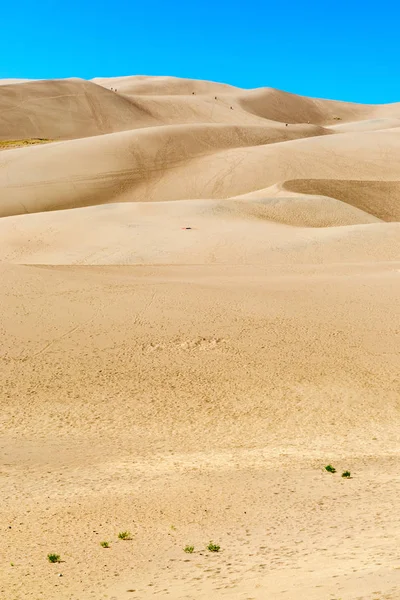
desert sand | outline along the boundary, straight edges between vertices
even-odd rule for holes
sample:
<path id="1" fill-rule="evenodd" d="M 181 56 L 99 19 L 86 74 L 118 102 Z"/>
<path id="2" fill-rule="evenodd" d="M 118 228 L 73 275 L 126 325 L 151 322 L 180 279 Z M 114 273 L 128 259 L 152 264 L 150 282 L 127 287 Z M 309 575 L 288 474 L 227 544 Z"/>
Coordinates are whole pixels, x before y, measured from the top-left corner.
<path id="1" fill-rule="evenodd" d="M 267 600 L 398 600 L 400 596 L 400 480 L 399 476 L 400 396 L 400 104 L 364 105 L 306 98 L 268 88 L 247 90 L 217 83 L 162 77 L 136 77 L 0 82 L 0 303 L 1 493 L 0 597 L 6 600 L 121 600 L 150 598 Z M 59 554 L 62 562 L 49 564 L 47 554 Z M 221 547 L 218 553 L 205 549 L 211 540 Z M 121 531 L 131 532 L 128 541 L 117 538 Z"/>

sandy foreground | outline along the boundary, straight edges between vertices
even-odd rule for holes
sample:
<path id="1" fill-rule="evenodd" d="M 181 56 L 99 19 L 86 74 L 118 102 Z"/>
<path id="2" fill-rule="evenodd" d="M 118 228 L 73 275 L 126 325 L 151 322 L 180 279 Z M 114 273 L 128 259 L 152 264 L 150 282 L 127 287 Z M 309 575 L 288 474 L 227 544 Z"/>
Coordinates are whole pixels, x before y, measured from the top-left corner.
<path id="1" fill-rule="evenodd" d="M 305 98 L 270 89 L 244 90 L 221 84 L 161 77 L 130 77 L 113 79 L 46 81 L 0 81 L 0 457 L 1 496 L 0 598 L 6 600 L 122 600 L 150 598 L 268 600 L 400 600 L 400 379 L 400 104 L 368 106 Z M 46 556 L 59 553 L 62 562 L 50 565 Z M 210 540 L 221 546 L 219 553 L 206 550 Z M 117 539 L 121 531 L 130 531 L 129 540 Z M 337 469 L 334 475 L 324 470 L 329 463 Z M 340 477 L 348 469 L 351 479 Z"/>

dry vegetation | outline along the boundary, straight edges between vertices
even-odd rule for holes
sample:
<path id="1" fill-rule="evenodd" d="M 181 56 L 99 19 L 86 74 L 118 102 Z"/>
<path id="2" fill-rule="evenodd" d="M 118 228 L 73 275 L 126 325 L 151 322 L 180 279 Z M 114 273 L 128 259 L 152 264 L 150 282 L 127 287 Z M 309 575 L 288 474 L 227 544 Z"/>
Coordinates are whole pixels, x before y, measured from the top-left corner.
<path id="1" fill-rule="evenodd" d="M 3 140 L 0 139 L 0 150 L 3 150 L 19 148 L 27 146 L 50 143 L 55 140 L 36 138 L 38 139 L 32 138 L 34 139 L 25 139 Z"/>

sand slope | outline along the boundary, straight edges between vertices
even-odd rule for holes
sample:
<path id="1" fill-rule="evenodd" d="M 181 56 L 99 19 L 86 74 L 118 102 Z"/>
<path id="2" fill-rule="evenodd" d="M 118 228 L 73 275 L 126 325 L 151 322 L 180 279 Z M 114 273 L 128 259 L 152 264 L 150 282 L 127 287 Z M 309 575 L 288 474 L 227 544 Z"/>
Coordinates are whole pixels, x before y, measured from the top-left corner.
<path id="1" fill-rule="evenodd" d="M 315 600 L 339 592 L 343 598 L 367 598 L 378 589 L 391 599 L 398 598 L 397 540 L 400 524 L 393 507 L 398 503 L 398 287 L 400 263 L 373 261 L 368 264 L 272 267 L 39 267 L 7 266 L 1 268 L 2 346 L 3 491 L 1 509 L 7 527 L 1 548 L 3 589 L 15 598 L 89 598 L 104 595 L 123 599 L 165 596 L 205 599 L 212 591 L 219 599 L 235 596 L 298 598 L 299 592 Z M 47 552 L 60 552 L 65 562 L 55 567 L 45 564 Z M 222 553 L 214 557 L 203 550 L 211 538 L 222 546 Z M 134 534 L 131 542 L 118 541 L 117 532 L 128 529 Z M 323 472 L 323 466 L 331 461 L 340 472 L 336 477 Z M 188 557 L 182 550 L 186 544 L 194 544 L 196 553 Z M 355 478 L 344 482 L 339 474 L 349 468 Z M 98 546 L 103 538 L 112 542 L 109 551 Z"/>
<path id="2" fill-rule="evenodd" d="M 9 141 L 0 152 L 0 455 L 2 543 L 0 547 L 0 597 L 9 600 L 138 600 L 157 599 L 323 600 L 399 600 L 399 548 L 400 330 L 400 104 L 369 106 L 300 97 L 273 89 L 244 90 L 223 84 L 166 77 L 139 76 L 49 81 L 0 81 L 0 140 Z M 60 554 L 63 562 L 52 565 L 45 558 L 50 551 Z M 211 539 L 222 547 L 217 554 L 205 549 Z M 329 462 L 337 468 L 336 475 L 324 471 Z M 132 540 L 117 539 L 127 529 Z M 195 545 L 193 554 L 183 552 L 186 545 Z M 340 477 L 349 468 L 352 479 Z"/>
<path id="3" fill-rule="evenodd" d="M 157 123 L 151 116 L 130 102 L 110 91 L 86 81 L 74 79 L 70 80 L 42 81 L 29 82 L 12 85 L 0 86 L 0 139 L 16 139 L 33 138 L 64 139 L 79 138 L 134 128 L 135 124 L 141 127 Z"/>
<path id="4" fill-rule="evenodd" d="M 400 256 L 400 223 L 385 224 L 366 213 L 325 197 L 301 196 L 258 201 L 181 201 L 166 203 L 134 204 L 126 203 L 12 217 L 0 220 L 0 234 L 3 244 L 0 250 L 0 260 L 13 263 L 54 264 L 183 264 L 244 264 L 253 265 L 347 263 L 349 255 L 356 262 L 376 260 L 397 260 Z M 352 225 L 339 227 L 344 220 Z"/>
<path id="5" fill-rule="evenodd" d="M 394 127 L 400 118 L 400 103 L 378 106 L 353 104 L 334 101 L 305 98 L 270 88 L 244 91 L 224 84 L 167 77 L 123 77 L 119 78 L 96 78 L 92 82 L 78 79 L 28 81 L 24 80 L 0 80 L 0 139 L 33 138 L 62 139 L 78 138 L 163 124 L 208 123 L 262 124 L 264 120 L 293 124 L 304 123 L 329 126 L 336 132 L 362 128 L 359 123 L 365 121 L 365 128 Z"/>
<path id="6" fill-rule="evenodd" d="M 143 94 L 152 96 L 157 95 L 165 96 L 172 95 L 193 95 L 200 94 L 204 95 L 233 94 L 240 92 L 240 89 L 230 85 L 213 82 L 198 80 L 184 79 L 166 76 L 142 76 L 132 76 L 105 78 L 93 78 L 93 82 L 109 89 L 112 88 L 122 93 L 134 95 L 139 94 Z"/>
<path id="7" fill-rule="evenodd" d="M 261 88 L 256 90 L 252 90 L 241 95 L 239 99 L 240 105 L 246 110 L 264 118 L 293 123 L 309 122 L 317 124 L 337 124 L 348 121 L 354 122 L 367 121 L 376 117 L 398 119 L 400 115 L 400 103 L 384 105 L 367 105 L 309 98 L 299 96 L 271 88 Z"/>
<path id="8" fill-rule="evenodd" d="M 1 214 L 5 216 L 25 212 L 82 206 L 113 201 L 161 201 L 190 198 L 225 198 L 244 194 L 288 180 L 301 179 L 397 180 L 399 175 L 396 156 L 400 148 L 400 133 L 393 131 L 379 131 L 316 136 L 282 142 L 286 129 L 239 128 L 197 125 L 150 128 L 73 141 L 12 150 L 0 154 L 0 187 L 2 191 Z M 307 135 L 309 126 L 303 126 L 295 135 Z M 308 192 L 307 187 L 303 185 L 302 192 Z"/>

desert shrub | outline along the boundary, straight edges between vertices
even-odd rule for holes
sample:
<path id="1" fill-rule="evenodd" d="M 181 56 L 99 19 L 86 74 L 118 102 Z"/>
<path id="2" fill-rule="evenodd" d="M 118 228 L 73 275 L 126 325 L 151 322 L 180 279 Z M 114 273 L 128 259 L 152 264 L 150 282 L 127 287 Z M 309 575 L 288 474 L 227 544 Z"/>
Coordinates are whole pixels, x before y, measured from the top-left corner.
<path id="1" fill-rule="evenodd" d="M 220 546 L 216 544 L 215 544 L 211 541 L 210 540 L 208 547 L 207 545 L 207 549 L 211 552 L 219 552 L 220 550 Z"/>
<path id="2" fill-rule="evenodd" d="M 61 560 L 60 555 L 53 553 L 49 553 L 47 556 L 48 561 L 51 563 L 57 563 L 61 562 Z"/>
<path id="3" fill-rule="evenodd" d="M 330 465 L 325 466 L 325 469 L 327 472 L 334 473 L 336 472 L 336 470 L 333 466 L 329 464 Z"/>

